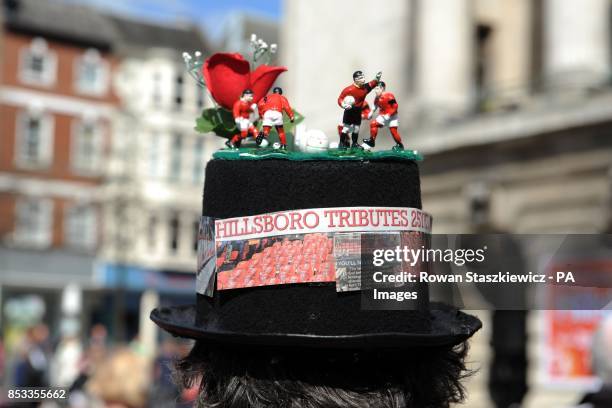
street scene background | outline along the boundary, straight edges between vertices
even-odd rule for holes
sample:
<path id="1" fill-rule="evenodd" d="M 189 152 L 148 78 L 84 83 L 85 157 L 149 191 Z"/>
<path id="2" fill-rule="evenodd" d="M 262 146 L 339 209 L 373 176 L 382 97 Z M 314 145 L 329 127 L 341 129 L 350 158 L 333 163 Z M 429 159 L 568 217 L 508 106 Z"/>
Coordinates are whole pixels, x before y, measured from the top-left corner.
<path id="1" fill-rule="evenodd" d="M 424 155 L 421 168 L 423 208 L 434 216 L 433 233 L 609 234 L 612 230 L 612 2 L 605 0 L 389 0 L 382 5 L 366 1 L 283 0 L 259 1 L 134 0 L 115 3 L 95 0 L 2 0 L 0 40 L 0 387 L 47 386 L 73 387 L 72 406 L 89 406 L 122 395 L 132 395 L 126 406 L 189 406 L 195 390 L 178 391 L 171 383 L 168 362 L 188 352 L 191 343 L 165 336 L 147 318 L 154 307 L 194 302 L 198 230 L 206 163 L 225 140 L 193 131 L 197 115 L 214 102 L 186 73 L 181 53 L 200 51 L 205 57 L 217 51 L 248 52 L 251 34 L 279 47 L 272 63 L 289 67 L 277 81 L 294 108 L 306 117 L 300 131 L 319 130 L 335 143 L 341 112 L 335 99 L 359 69 L 370 79 L 379 71 L 399 102 L 400 132 L 405 146 Z M 467 383 L 468 407 L 569 407 L 612 378 L 599 378 L 593 367 L 592 340 L 605 312 L 491 311 L 475 310 L 485 327 L 473 337 L 469 367 L 478 371 Z M 537 265 L 546 249 L 508 244 L 526 266 Z M 390 148 L 394 143 L 387 129 L 379 131 L 377 149 Z M 612 250 L 602 251 L 597 257 L 610 270 Z M 360 137 L 368 138 L 369 124 L 363 122 Z"/>

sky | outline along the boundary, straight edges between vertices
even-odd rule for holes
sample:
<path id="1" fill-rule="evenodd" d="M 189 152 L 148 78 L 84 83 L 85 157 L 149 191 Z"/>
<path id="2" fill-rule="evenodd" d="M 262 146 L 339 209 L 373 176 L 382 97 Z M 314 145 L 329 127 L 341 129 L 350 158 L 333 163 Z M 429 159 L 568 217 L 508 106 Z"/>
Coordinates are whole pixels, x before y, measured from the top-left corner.
<path id="1" fill-rule="evenodd" d="M 245 12 L 257 14 L 277 21 L 280 17 L 280 0 L 110 0 L 65 0 L 65 1 L 90 5 L 129 16 L 161 21 L 190 20 L 200 24 L 208 34 L 211 40 L 215 41 L 219 39 L 224 25 L 230 15 L 236 12 Z"/>

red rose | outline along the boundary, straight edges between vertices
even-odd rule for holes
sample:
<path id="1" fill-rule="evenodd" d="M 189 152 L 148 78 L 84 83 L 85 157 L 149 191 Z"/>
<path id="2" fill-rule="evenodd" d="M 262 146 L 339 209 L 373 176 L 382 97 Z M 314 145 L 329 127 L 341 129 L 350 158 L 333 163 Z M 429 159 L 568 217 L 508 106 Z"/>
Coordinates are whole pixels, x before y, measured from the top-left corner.
<path id="1" fill-rule="evenodd" d="M 288 68 L 280 66 L 270 66 L 263 64 L 259 66 L 251 73 L 249 62 L 237 53 L 216 53 L 206 60 L 203 67 L 203 72 L 206 84 L 214 100 L 221 106 L 226 109 L 231 110 L 235 101 L 238 100 L 244 90 L 248 88 L 252 90 L 254 94 L 254 102 L 256 103 L 267 94 L 278 76 Z"/>

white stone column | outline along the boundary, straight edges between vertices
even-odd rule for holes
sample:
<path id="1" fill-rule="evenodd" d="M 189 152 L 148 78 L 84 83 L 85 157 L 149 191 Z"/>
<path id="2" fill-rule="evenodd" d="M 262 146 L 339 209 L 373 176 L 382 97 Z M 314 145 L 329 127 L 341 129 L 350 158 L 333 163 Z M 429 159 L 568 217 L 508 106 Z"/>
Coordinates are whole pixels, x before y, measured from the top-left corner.
<path id="1" fill-rule="evenodd" d="M 609 29 L 610 11 L 610 0 L 582 0 L 578 2 L 574 0 L 545 0 L 544 7 L 544 23 L 545 71 L 546 81 L 549 86 L 559 89 L 581 88 L 600 85 L 609 76 L 610 62 L 610 33 Z"/>
<path id="2" fill-rule="evenodd" d="M 83 289 L 78 285 L 70 282 L 63 290 L 61 296 L 61 332 L 62 338 L 77 337 L 81 334 L 83 314 Z"/>
<path id="3" fill-rule="evenodd" d="M 519 0 L 490 2 L 490 0 L 483 0 L 488 4 L 496 6 L 494 19 L 482 20 L 486 22 L 491 21 L 493 30 L 492 41 L 491 82 L 493 95 L 496 103 L 504 105 L 516 103 L 520 103 L 528 94 L 532 72 L 531 62 L 533 51 L 533 39 L 532 26 L 534 17 L 533 12 L 534 4 L 533 0 Z"/>
<path id="4" fill-rule="evenodd" d="M 144 347 L 147 353 L 152 356 L 155 355 L 157 346 L 157 326 L 150 320 L 149 315 L 153 309 L 159 306 L 159 295 L 155 290 L 149 289 L 142 294 L 140 303 L 139 324 L 139 335 L 141 343 Z"/>
<path id="5" fill-rule="evenodd" d="M 430 114 L 437 116 L 456 115 L 466 112 L 473 102 L 474 62 L 474 31 L 471 0 L 423 0 L 418 2 L 418 22 L 420 26 L 418 31 L 416 68 L 417 74 L 417 88 L 420 105 Z"/>
<path id="6" fill-rule="evenodd" d="M 68 284 L 62 292 L 61 303 L 61 309 L 62 315 L 70 317 L 81 315 L 83 307 L 83 303 L 82 290 L 80 286 L 76 284 Z"/>

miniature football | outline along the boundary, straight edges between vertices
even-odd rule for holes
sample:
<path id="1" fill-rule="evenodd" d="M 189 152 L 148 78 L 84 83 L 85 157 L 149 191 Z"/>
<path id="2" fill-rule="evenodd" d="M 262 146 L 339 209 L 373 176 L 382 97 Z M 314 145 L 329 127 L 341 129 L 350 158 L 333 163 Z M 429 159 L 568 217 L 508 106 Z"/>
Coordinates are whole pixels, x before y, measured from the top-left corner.
<path id="1" fill-rule="evenodd" d="M 318 129 L 307 129 L 304 124 L 296 125 L 295 138 L 295 146 L 300 151 L 308 153 L 317 153 L 324 152 L 328 149 L 329 138 L 324 132 Z"/>
<path id="2" fill-rule="evenodd" d="M 276 141 L 273 145 L 274 150 L 275 149 L 279 149 L 281 146 L 281 144 L 277 142 Z"/>
<path id="3" fill-rule="evenodd" d="M 329 139 L 327 135 L 321 130 L 317 129 L 311 129 L 307 131 L 306 145 L 305 152 L 316 153 L 326 151 L 329 143 Z"/>
<path id="4" fill-rule="evenodd" d="M 355 102 L 355 98 L 351 95 L 346 95 L 348 96 L 344 97 L 343 102 L 344 105 L 348 105 L 353 106 Z"/>

